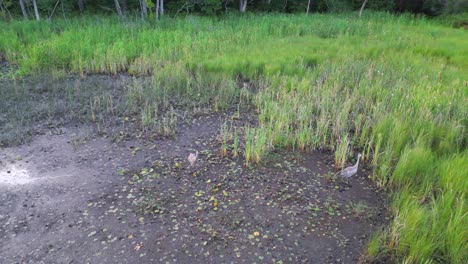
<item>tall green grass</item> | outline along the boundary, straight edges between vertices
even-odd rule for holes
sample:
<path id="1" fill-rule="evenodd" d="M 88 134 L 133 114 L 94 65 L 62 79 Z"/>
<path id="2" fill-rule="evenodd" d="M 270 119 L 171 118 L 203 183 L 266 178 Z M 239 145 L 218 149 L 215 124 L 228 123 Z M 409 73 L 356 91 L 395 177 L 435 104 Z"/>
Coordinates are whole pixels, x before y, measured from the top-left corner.
<path id="1" fill-rule="evenodd" d="M 218 101 L 222 110 L 237 100 L 239 95 L 237 83 L 244 82 L 244 89 L 251 89 L 249 97 L 258 114 L 258 126 L 245 128 L 243 136 L 235 134 L 235 153 L 243 152 L 247 164 L 259 162 L 272 149 L 280 147 L 303 151 L 327 148 L 335 151 L 336 167 L 342 167 L 346 159 L 361 151 L 365 161 L 373 166 L 375 183 L 392 191 L 391 212 L 394 219 L 385 230 L 373 237 L 369 244 L 369 259 L 377 259 L 390 256 L 393 261 L 407 263 L 466 263 L 468 259 L 467 208 L 466 198 L 468 167 L 467 140 L 468 32 L 463 29 L 455 29 L 437 21 L 378 13 L 371 13 L 360 19 L 352 15 L 261 15 L 240 17 L 167 19 L 158 24 L 131 19 L 91 18 L 42 22 L 16 22 L 0 24 L 0 51 L 9 63 L 18 65 L 20 75 L 59 71 L 87 74 L 99 73 L 116 74 L 124 72 L 134 75 L 153 75 L 160 88 L 131 91 L 136 106 L 153 97 L 162 98 L 168 93 L 182 97 L 190 95 L 192 100 Z M 141 119 L 146 120 L 152 111 L 142 112 Z"/>

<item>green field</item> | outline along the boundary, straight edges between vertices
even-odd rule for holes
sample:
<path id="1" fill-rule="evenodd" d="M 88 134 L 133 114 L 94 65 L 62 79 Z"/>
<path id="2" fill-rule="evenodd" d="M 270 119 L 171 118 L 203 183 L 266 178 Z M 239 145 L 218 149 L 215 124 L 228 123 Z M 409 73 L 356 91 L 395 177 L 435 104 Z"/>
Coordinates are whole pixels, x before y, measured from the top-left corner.
<path id="1" fill-rule="evenodd" d="M 149 88 L 129 90 L 125 100 L 143 126 L 160 117 L 157 113 L 167 94 L 200 101 L 217 111 L 225 109 L 237 98 L 250 102 L 258 116 L 258 125 L 246 128 L 244 134 L 235 140 L 245 146 L 243 157 L 246 164 L 257 164 L 274 148 L 286 148 L 292 151 L 309 151 L 328 148 L 334 152 L 336 166 L 341 168 L 349 157 L 360 151 L 366 163 L 373 167 L 373 181 L 391 193 L 390 209 L 392 218 L 388 226 L 373 237 L 366 252 L 369 260 L 389 259 L 401 263 L 466 263 L 468 259 L 467 205 L 468 175 L 467 125 L 468 121 L 468 31 L 462 28 L 453 28 L 449 23 L 404 15 L 397 16 L 384 13 L 369 13 L 359 19 L 355 14 L 299 15 L 253 15 L 212 18 L 189 16 L 183 19 L 164 18 L 158 25 L 135 18 L 91 17 L 46 21 L 0 22 L 0 55 L 9 63 L 9 70 L 2 73 L 1 78 L 21 80 L 27 76 L 51 75 L 55 79 L 71 74 L 126 74 L 151 77 L 153 84 Z M 92 114 L 98 103 L 85 101 Z M 236 87 L 239 82 L 247 83 L 242 90 Z"/>

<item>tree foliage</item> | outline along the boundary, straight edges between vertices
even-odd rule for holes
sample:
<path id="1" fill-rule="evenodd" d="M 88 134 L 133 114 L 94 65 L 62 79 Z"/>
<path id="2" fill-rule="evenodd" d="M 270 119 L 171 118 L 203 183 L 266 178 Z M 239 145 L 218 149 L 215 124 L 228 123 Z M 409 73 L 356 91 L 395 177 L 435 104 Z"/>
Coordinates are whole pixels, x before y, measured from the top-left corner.
<path id="1" fill-rule="evenodd" d="M 41 17 L 48 18 L 52 16 L 66 16 L 78 14 L 82 12 L 90 14 L 117 14 L 116 6 L 118 3 L 122 10 L 122 14 L 141 13 L 141 0 L 41 0 L 37 1 L 39 12 Z M 403 12 L 424 13 L 430 15 L 448 14 L 468 11 L 468 1 L 464 0 L 368 0 L 365 9 L 393 12 Z M 177 14 L 196 13 L 204 15 L 215 15 L 224 14 L 228 12 L 238 12 L 240 8 L 242 0 L 164 0 L 165 11 L 173 15 Z M 280 12 L 289 13 L 306 12 L 309 0 L 248 0 L 246 10 L 249 12 Z M 309 12 L 342 12 L 359 10 L 364 0 L 310 0 Z M 19 0 L 0 0 L 0 18 L 5 18 L 14 16 L 19 18 L 23 16 Z M 33 0 L 23 0 L 28 18 L 30 19 L 34 18 Z M 147 7 L 150 15 L 154 15 L 154 7 L 157 0 L 146 0 Z"/>

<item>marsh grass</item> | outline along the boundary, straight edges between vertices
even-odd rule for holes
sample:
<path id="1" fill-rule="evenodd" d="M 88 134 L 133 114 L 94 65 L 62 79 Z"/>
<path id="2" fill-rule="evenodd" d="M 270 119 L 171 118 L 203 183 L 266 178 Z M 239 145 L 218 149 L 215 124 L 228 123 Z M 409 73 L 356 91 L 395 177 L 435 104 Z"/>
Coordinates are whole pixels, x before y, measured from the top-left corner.
<path id="1" fill-rule="evenodd" d="M 179 79 L 180 72 L 173 70 L 164 74 L 164 79 L 152 77 L 131 77 L 123 75 L 117 78 L 105 76 L 90 76 L 86 78 L 80 78 L 67 76 L 55 79 L 50 76 L 44 77 L 31 77 L 15 80 L 1 80 L 0 100 L 0 145 L 4 146 L 21 143 L 28 140 L 32 135 L 44 133 L 47 128 L 59 127 L 68 124 L 76 124 L 90 121 L 94 123 L 98 134 L 108 134 L 113 137 L 128 135 L 172 137 L 176 135 L 178 123 L 189 119 L 193 115 L 200 111 L 211 113 L 225 110 L 229 106 L 237 102 L 239 95 L 239 91 L 234 80 L 222 78 L 212 78 L 193 72 L 189 72 L 184 67 L 184 79 Z"/>
<path id="2" fill-rule="evenodd" d="M 404 263 L 436 262 L 441 263 L 464 263 L 468 260 L 466 182 L 468 156 L 466 146 L 468 63 L 468 33 L 462 29 L 454 29 L 446 23 L 403 15 L 397 16 L 379 13 L 370 13 L 359 20 L 352 14 L 334 15 L 264 15 L 216 18 L 188 17 L 184 19 L 164 19 L 158 25 L 134 19 L 91 18 L 37 22 L 14 22 L 0 25 L 0 51 L 11 65 L 17 65 L 19 70 L 10 76 L 36 75 L 52 71 L 59 77 L 66 73 L 91 74 L 102 73 L 115 75 L 124 72 L 134 76 L 149 76 L 126 80 L 117 97 L 101 89 L 86 96 L 79 96 L 80 88 L 58 87 L 68 104 L 87 107 L 67 107 L 70 115 L 89 118 L 102 125 L 113 116 L 118 116 L 125 123 L 137 122 L 145 132 L 156 128 L 162 135 L 173 135 L 175 119 L 188 115 L 177 109 L 221 111 L 236 103 L 252 104 L 258 116 L 258 124 L 221 129 L 222 155 L 243 155 L 246 165 L 258 163 L 274 148 L 288 148 L 301 151 L 328 149 L 335 151 L 336 165 L 341 168 L 356 150 L 363 153 L 363 160 L 373 166 L 373 178 L 377 184 L 392 190 L 391 212 L 394 218 L 386 229 L 376 234 L 369 242 L 368 257 L 373 260 L 383 258 Z M 20 125 L 28 126 L 39 115 L 48 120 L 53 120 L 60 107 L 49 101 L 27 99 L 30 91 L 22 85 L 3 90 L 2 121 L 16 115 L 15 122 L 6 122 L 13 139 Z M 28 112 L 22 106 L 33 105 L 42 111 Z"/>

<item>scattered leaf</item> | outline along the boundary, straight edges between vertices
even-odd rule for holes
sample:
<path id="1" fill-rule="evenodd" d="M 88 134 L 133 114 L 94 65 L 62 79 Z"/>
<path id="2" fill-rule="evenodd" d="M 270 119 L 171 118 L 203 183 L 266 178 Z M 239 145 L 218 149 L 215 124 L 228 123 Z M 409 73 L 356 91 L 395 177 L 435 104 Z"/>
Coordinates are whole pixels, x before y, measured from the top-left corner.
<path id="1" fill-rule="evenodd" d="M 138 251 L 142 248 L 142 243 L 139 243 L 135 245 L 135 250 Z"/>

